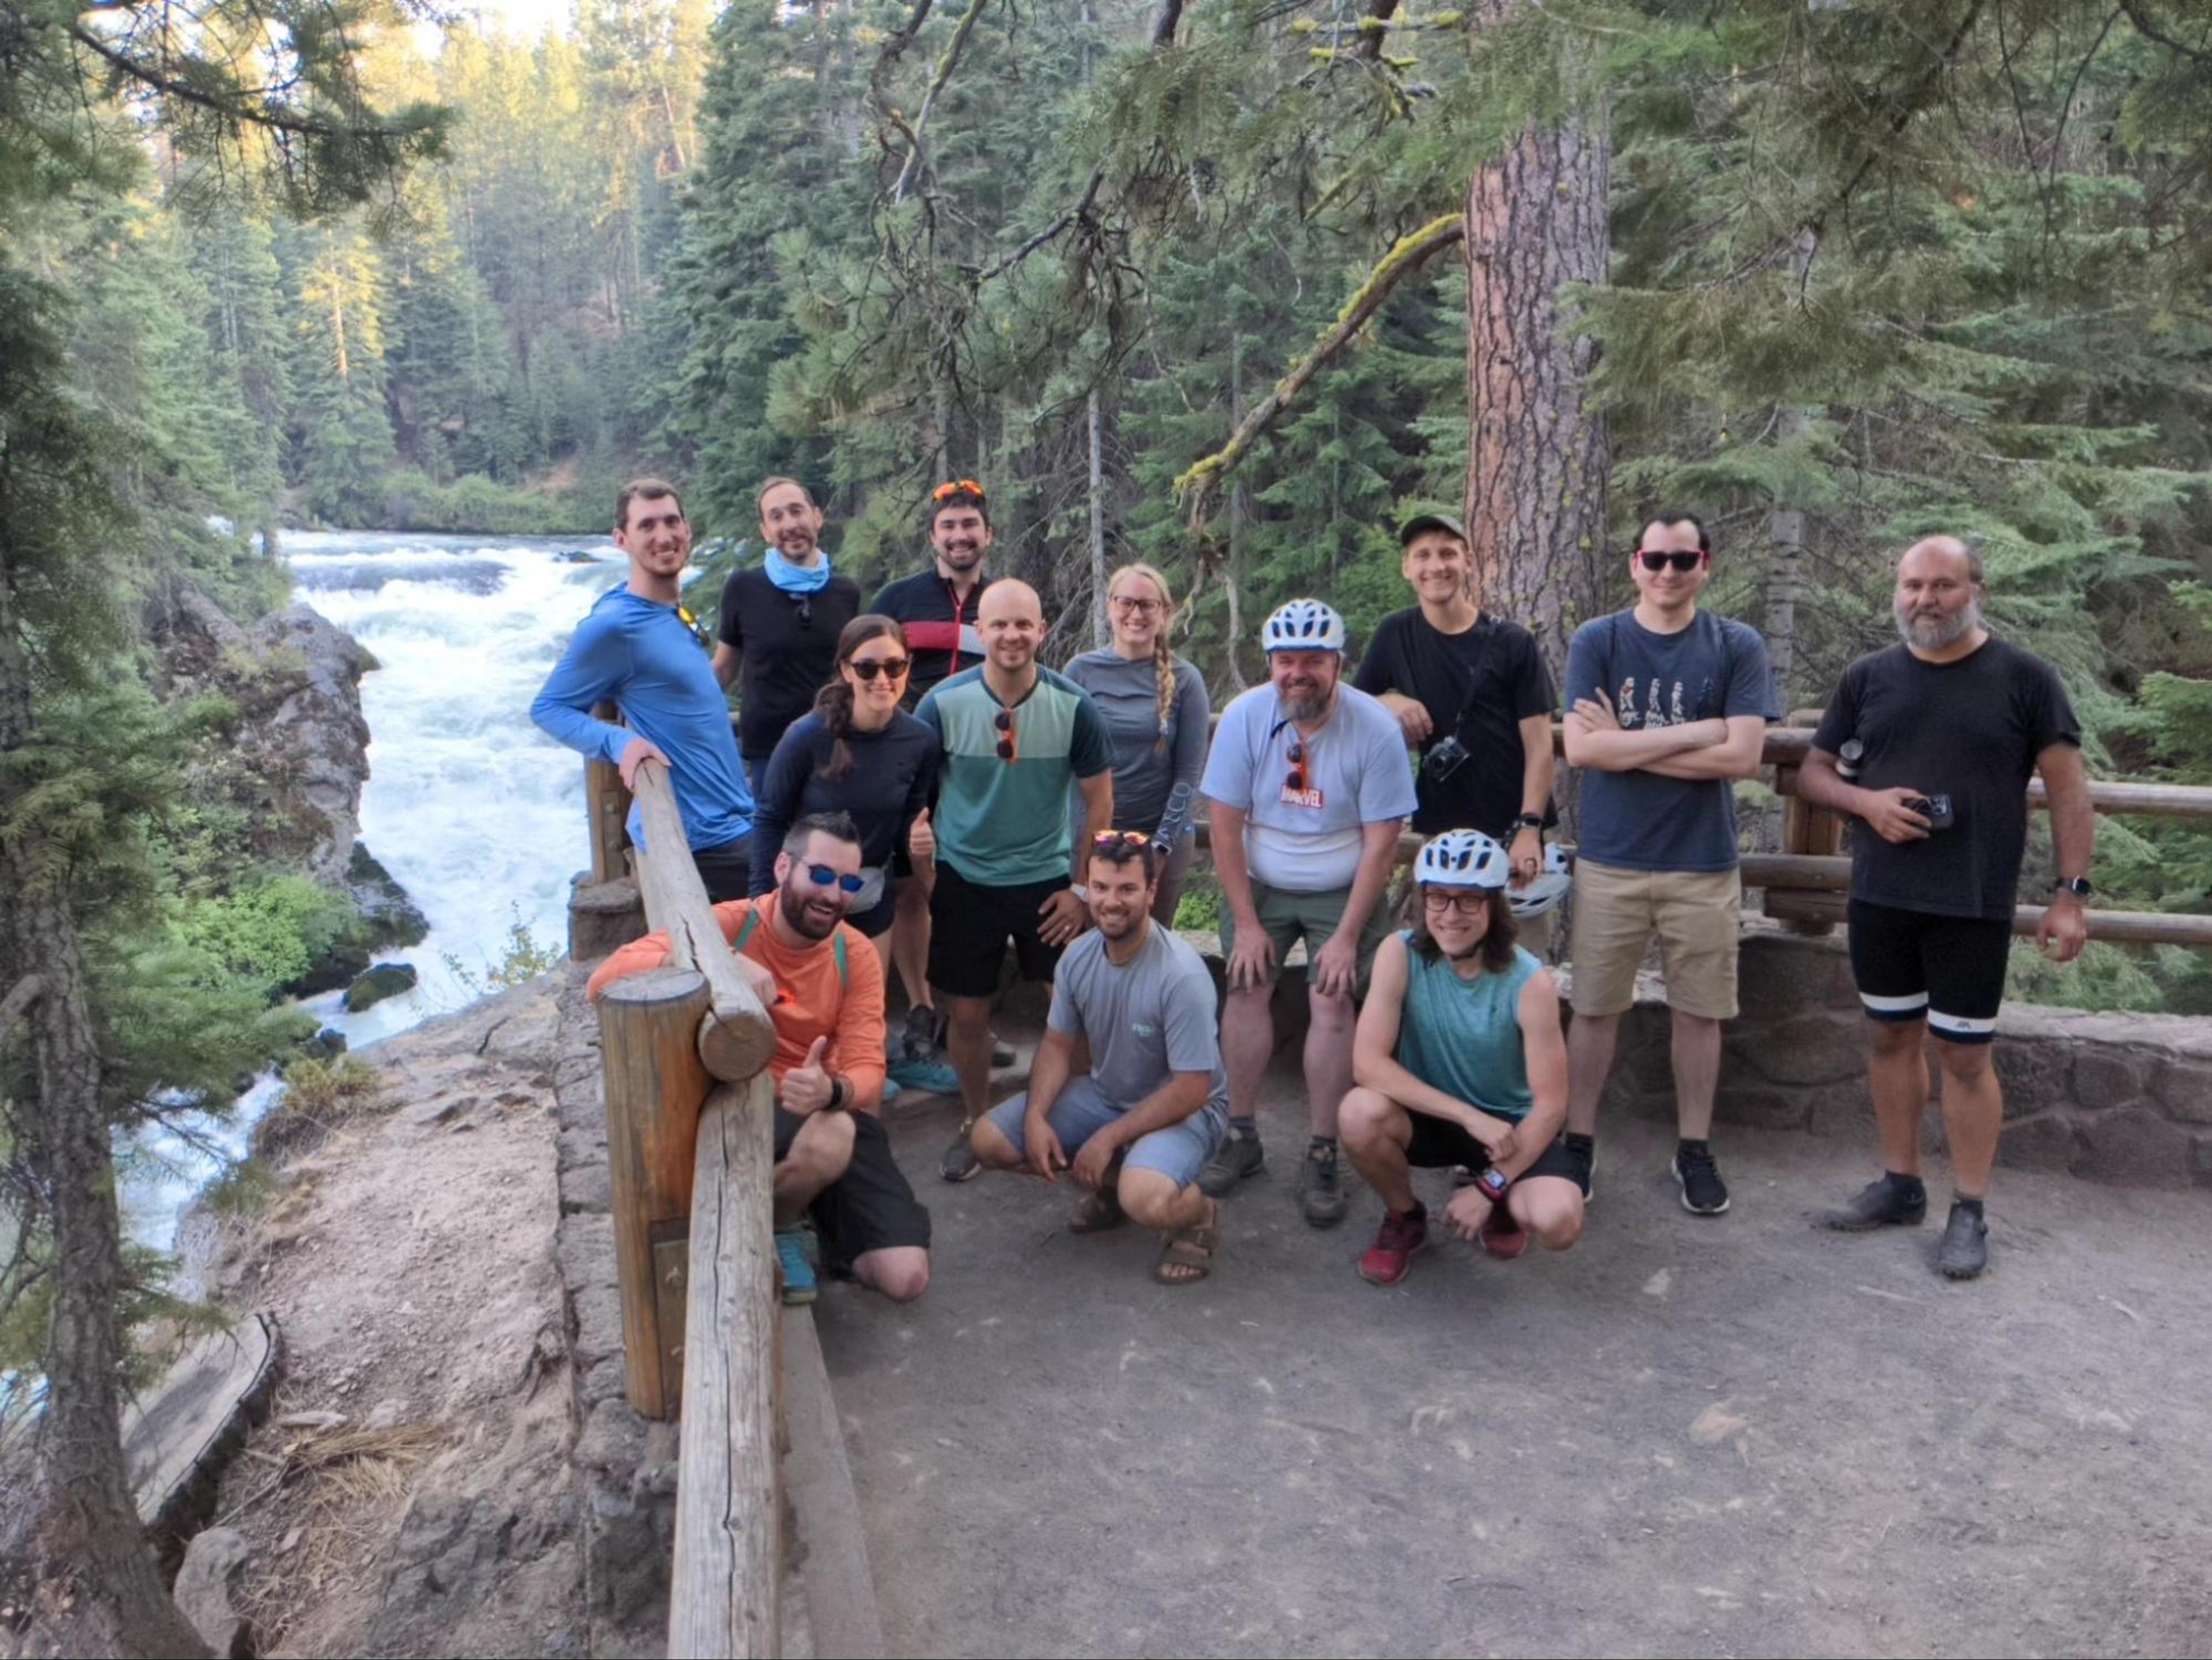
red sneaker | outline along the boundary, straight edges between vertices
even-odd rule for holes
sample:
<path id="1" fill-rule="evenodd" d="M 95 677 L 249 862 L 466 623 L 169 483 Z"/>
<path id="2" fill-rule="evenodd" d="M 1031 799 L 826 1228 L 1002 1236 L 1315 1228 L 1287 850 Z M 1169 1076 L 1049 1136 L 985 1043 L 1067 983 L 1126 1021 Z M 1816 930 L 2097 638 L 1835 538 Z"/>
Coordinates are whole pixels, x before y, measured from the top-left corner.
<path id="1" fill-rule="evenodd" d="M 1528 1244 L 1528 1236 L 1516 1219 L 1513 1217 L 1503 1204 L 1496 1204 L 1478 1234 L 1484 1250 L 1492 1257 L 1504 1261 L 1514 1260 L 1524 1253 Z"/>
<path id="2" fill-rule="evenodd" d="M 1412 1213 L 1401 1214 L 1387 1211 L 1373 1244 L 1358 1261 L 1358 1269 L 1362 1277 L 1376 1286 L 1387 1286 L 1398 1283 L 1407 1273 L 1412 1257 L 1427 1246 L 1425 1208 L 1417 1207 Z"/>

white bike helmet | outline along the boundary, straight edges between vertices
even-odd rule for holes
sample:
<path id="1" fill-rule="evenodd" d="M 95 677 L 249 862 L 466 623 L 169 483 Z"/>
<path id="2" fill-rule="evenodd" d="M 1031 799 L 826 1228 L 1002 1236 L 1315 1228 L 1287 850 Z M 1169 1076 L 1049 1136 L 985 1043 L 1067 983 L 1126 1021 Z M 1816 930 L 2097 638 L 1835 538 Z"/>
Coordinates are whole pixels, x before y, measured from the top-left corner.
<path id="1" fill-rule="evenodd" d="M 1421 848 L 1415 866 L 1415 879 L 1419 885 L 1493 890 L 1506 887 L 1510 876 L 1509 857 L 1504 848 L 1486 835 L 1468 829 L 1446 831 L 1431 839 Z"/>
<path id="2" fill-rule="evenodd" d="M 1269 653 L 1283 650 L 1322 650 L 1342 654 L 1346 648 L 1346 633 L 1341 617 L 1326 603 L 1310 599 L 1295 599 L 1284 604 L 1267 617 L 1262 630 L 1263 650 Z"/>
<path id="3" fill-rule="evenodd" d="M 1555 843 L 1547 848 L 1541 871 L 1522 889 L 1509 891 L 1509 904 L 1516 918 L 1522 918 L 1542 915 L 1554 909 L 1566 897 L 1571 885 L 1567 860 L 1563 848 Z"/>

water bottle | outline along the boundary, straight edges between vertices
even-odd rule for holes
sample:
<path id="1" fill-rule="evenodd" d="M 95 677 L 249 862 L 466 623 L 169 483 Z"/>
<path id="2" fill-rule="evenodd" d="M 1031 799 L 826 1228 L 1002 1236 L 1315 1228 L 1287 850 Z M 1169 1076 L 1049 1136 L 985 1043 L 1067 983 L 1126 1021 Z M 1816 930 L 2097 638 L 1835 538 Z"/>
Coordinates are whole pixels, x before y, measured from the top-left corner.
<path id="1" fill-rule="evenodd" d="M 1176 782 L 1172 790 L 1157 834 L 1157 843 L 1164 855 L 1173 852 L 1182 839 L 1194 830 L 1189 820 L 1194 790 L 1189 782 Z"/>

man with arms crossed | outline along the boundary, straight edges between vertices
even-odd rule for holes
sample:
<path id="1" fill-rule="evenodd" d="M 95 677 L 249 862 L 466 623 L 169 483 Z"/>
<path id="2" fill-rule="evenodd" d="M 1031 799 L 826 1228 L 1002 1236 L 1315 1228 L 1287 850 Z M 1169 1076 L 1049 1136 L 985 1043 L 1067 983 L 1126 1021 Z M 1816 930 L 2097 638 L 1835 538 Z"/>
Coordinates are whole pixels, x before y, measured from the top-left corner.
<path id="1" fill-rule="evenodd" d="M 1024 979 L 1050 980 L 1062 950 L 1088 923 L 1082 877 L 1092 837 L 1111 825 L 1111 745 L 1103 719 L 1085 692 L 1035 660 L 1045 631 L 1039 595 L 1026 583 L 1006 578 L 990 586 L 979 610 L 986 661 L 939 684 L 915 711 L 942 744 L 939 805 L 916 819 L 908 843 L 917 873 L 933 862 L 928 980 L 948 1009 L 950 1060 L 959 1079 L 963 1115 L 959 1134 L 942 1160 L 945 1179 L 962 1183 L 980 1173 L 969 1134 L 987 1108 L 992 1042 L 988 1024 L 1010 938 Z M 1071 849 L 1068 804 L 1071 787 L 1079 785 L 1085 817 L 1080 837 Z"/>
<path id="2" fill-rule="evenodd" d="M 2039 929 L 2042 948 L 2066 963 L 2082 949 L 2094 827 L 2076 718 L 2051 665 L 1989 632 L 1980 617 L 1984 575 L 1979 556 L 1955 537 L 1936 536 L 1913 544 L 1899 564 L 1893 609 L 1903 642 L 1852 663 L 1830 700 L 1799 781 L 1804 800 L 1856 816 L 1848 934 L 1854 973 L 1869 1018 L 1869 1077 L 1886 1173 L 1825 1221 L 1843 1231 L 1920 1224 L 1928 1201 L 1920 1171 L 1921 1124 L 1930 1087 L 1923 1038 L 1932 1032 L 1944 1078 L 1942 1103 L 1956 1193 L 1936 1257 L 1938 1270 L 1954 1280 L 1978 1276 L 1988 1262 L 1984 1206 L 2004 1112 L 1990 1048 L 2004 985 L 2027 820 L 2027 783 L 2039 772 L 2049 796 L 2057 876 Z"/>
<path id="3" fill-rule="evenodd" d="M 1096 927 L 1067 949 L 1055 975 L 1047 1031 L 1037 1052 L 1026 1093 L 1001 1103 L 974 1131 L 975 1155 L 990 1169 L 1030 1171 L 1051 1182 L 1066 1169 L 1088 1192 L 1067 1225 L 1080 1235 L 1103 1231 L 1131 1219 L 1166 1235 L 1153 1275 L 1164 1285 L 1189 1285 L 1208 1275 L 1218 1242 L 1218 1206 L 1196 1187 L 1199 1173 L 1227 1129 L 1227 1090 L 1213 1023 L 1213 982 L 1196 950 L 1150 917 L 1158 879 L 1156 850 L 1143 832 L 1108 830 L 1091 842 L 1086 879 Z M 1088 1075 L 1075 1075 L 1076 1044 L 1087 1041 L 1091 1065 Z"/>
<path id="4" fill-rule="evenodd" d="M 1620 1018 L 1633 1003 L 1635 978 L 1652 933 L 1658 934 L 1672 1021 L 1671 1051 L 1680 1140 L 1672 1168 L 1684 1207 L 1700 1216 L 1725 1213 L 1730 1201 L 1708 1145 L 1724 1021 L 1735 1016 L 1741 894 L 1732 780 L 1753 776 L 1760 762 L 1765 722 L 1778 717 L 1764 642 L 1747 625 L 1699 611 L 1696 599 L 1711 574 L 1711 552 L 1701 524 L 1688 514 L 1664 513 L 1645 525 L 1630 564 L 1640 598 L 1634 608 L 1584 623 L 1570 645 L 1563 737 L 1568 763 L 1585 770 L 1573 891 L 1574 933 L 1567 1146 L 1589 1196 L 1598 1105 L 1614 1055 Z"/>
<path id="5" fill-rule="evenodd" d="M 724 587 L 712 667 L 722 685 L 739 680 L 738 744 L 750 785 L 758 798 L 769 761 L 785 731 L 811 710 L 816 695 L 832 675 L 836 643 L 843 627 L 859 614 L 860 590 L 852 578 L 833 573 L 830 558 L 818 545 L 824 517 L 805 486 L 792 477 L 767 479 L 757 496 L 761 532 L 767 550 L 762 568 L 733 570 Z"/>
<path id="6" fill-rule="evenodd" d="M 1387 708 L 1340 679 L 1346 636 L 1341 617 L 1321 601 L 1301 598 L 1280 606 L 1262 628 L 1272 683 L 1243 692 L 1221 715 L 1200 788 L 1209 800 L 1211 843 L 1224 901 L 1223 937 L 1229 990 L 1220 1026 L 1233 1131 L 1200 1177 L 1204 1191 L 1216 1197 L 1262 1166 L 1255 1112 L 1261 1079 L 1274 1048 L 1272 988 L 1284 957 L 1299 938 L 1306 942 L 1310 1024 L 1303 1053 L 1311 1134 L 1300 1177 L 1301 1211 L 1311 1226 L 1331 1227 L 1342 1220 L 1346 1202 L 1339 1166 L 1338 1109 L 1351 1084 L 1354 1004 L 1389 921 L 1382 903 L 1403 822 L 1416 801 L 1401 730 Z"/>
<path id="7" fill-rule="evenodd" d="M 1409 518 L 1401 528 L 1402 572 L 1419 603 L 1384 618 L 1362 658 L 1354 684 L 1378 699 L 1399 720 L 1407 744 L 1419 751 L 1413 829 L 1430 836 L 1455 828 L 1480 830 L 1510 849 L 1513 885 L 1522 887 L 1543 868 L 1542 830 L 1558 821 L 1552 802 L 1554 767 L 1551 726 L 1556 695 L 1533 637 L 1524 627 L 1484 612 L 1471 593 L 1474 568 L 1465 532 L 1456 519 L 1432 512 Z M 1549 917 L 1532 916 L 1522 923 L 1518 942 L 1540 956 L 1550 941 Z"/>
<path id="8" fill-rule="evenodd" d="M 813 1301 L 814 1275 L 794 1225 L 801 1212 L 811 1212 L 827 1266 L 899 1303 L 920 1298 L 929 1280 L 930 1219 L 896 1164 L 878 1115 L 884 1078 L 884 976 L 878 958 L 865 937 L 842 920 L 848 902 L 862 884 L 860 842 L 848 816 L 835 813 L 804 817 L 792 826 L 777 860 L 775 893 L 717 904 L 715 918 L 769 1012 L 778 1041 L 769 1067 L 776 1083 L 774 1188 L 787 1301 Z M 586 994 L 595 1000 L 613 980 L 661 966 L 668 960 L 668 935 L 659 930 L 617 951 L 591 977 Z"/>
<path id="9" fill-rule="evenodd" d="M 635 789 L 637 766 L 647 757 L 666 764 L 693 860 L 712 900 L 743 898 L 749 890 L 750 823 L 754 807 L 722 689 L 680 603 L 682 574 L 689 559 L 692 535 L 674 486 L 647 477 L 627 484 L 618 496 L 614 539 L 629 558 L 629 580 L 595 603 L 531 707 L 533 722 L 567 747 L 618 766 L 624 786 Z M 610 698 L 620 708 L 628 728 L 597 720 L 591 710 Z M 634 805 L 629 824 L 632 842 L 644 848 L 640 812 Z"/>

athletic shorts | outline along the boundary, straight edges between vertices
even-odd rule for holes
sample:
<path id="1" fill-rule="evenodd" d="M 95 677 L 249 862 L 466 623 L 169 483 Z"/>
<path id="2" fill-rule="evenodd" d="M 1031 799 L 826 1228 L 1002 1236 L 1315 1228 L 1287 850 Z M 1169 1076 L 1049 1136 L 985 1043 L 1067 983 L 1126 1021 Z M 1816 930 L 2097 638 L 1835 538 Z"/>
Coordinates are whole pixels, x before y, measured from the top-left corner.
<path id="1" fill-rule="evenodd" d="M 1226 1107 L 1210 1104 L 1181 1122 L 1143 1135 L 1124 1150 L 1123 1168 L 1150 1170 L 1167 1177 L 1179 1188 L 1192 1185 L 1227 1133 Z M 1098 1131 L 1124 1114 L 1109 1102 L 1091 1076 L 1070 1077 L 1048 1115 L 1048 1123 L 1070 1159 Z M 987 1116 L 1018 1152 L 1027 1153 L 1024 1134 L 1027 1103 L 1025 1091 L 1002 1103 Z"/>
<path id="2" fill-rule="evenodd" d="M 693 860 L 711 903 L 748 897 L 750 891 L 750 839 L 748 836 L 715 848 L 693 850 Z"/>
<path id="3" fill-rule="evenodd" d="M 1725 1020 L 1735 1017 L 1741 885 L 1737 870 L 1707 873 L 1633 870 L 1579 859 L 1572 876 L 1571 1006 L 1577 1015 L 1604 1017 L 1626 1012 L 1634 1003 L 1636 977 L 1653 935 L 1660 943 L 1664 986 L 1669 1007 L 1693 1016 Z"/>
<path id="4" fill-rule="evenodd" d="M 1275 975 L 1279 976 L 1291 946 L 1303 937 L 1309 959 L 1334 934 L 1350 897 L 1351 886 L 1317 891 L 1298 891 L 1274 887 L 1255 878 L 1249 883 L 1259 923 L 1275 947 Z M 1387 898 L 1378 898 L 1358 939 L 1354 998 L 1364 997 L 1375 952 L 1393 926 Z M 1219 931 L 1224 958 L 1234 949 L 1236 923 L 1224 905 Z"/>
<path id="5" fill-rule="evenodd" d="M 824 1265 L 834 1274 L 848 1275 L 856 1259 L 876 1250 L 903 1247 L 927 1249 L 931 1242 L 931 1219 L 896 1163 L 884 1125 L 871 1113 L 850 1113 L 855 1133 L 852 1158 L 845 1172 L 812 1201 L 808 1210 L 821 1239 Z M 779 1164 L 787 1157 L 807 1116 L 775 1109 L 775 1153 Z"/>
<path id="6" fill-rule="evenodd" d="M 1925 1021 L 1936 1037 L 1957 1043 L 1987 1043 L 1992 1040 L 2003 994 L 2012 936 L 2010 920 L 1952 917 L 1884 906 L 1854 898 L 1849 905 L 1849 946 L 1854 976 L 1866 1012 L 1873 1019 L 1893 1022 Z"/>
<path id="7" fill-rule="evenodd" d="M 1489 1167 L 1492 1160 L 1481 1143 L 1462 1127 L 1429 1115 L 1406 1109 L 1413 1128 L 1407 1150 L 1407 1163 L 1416 1168 L 1464 1167 L 1476 1174 Z M 1578 1183 L 1580 1165 L 1567 1155 L 1563 1137 L 1551 1143 L 1534 1163 L 1515 1178 L 1516 1183 L 1541 1177 L 1555 1177 Z"/>
<path id="8" fill-rule="evenodd" d="M 1012 943 L 1022 979 L 1040 982 L 1051 980 L 1064 947 L 1042 940 L 1040 907 L 1054 894 L 1071 887 L 1065 875 L 1045 881 L 1004 886 L 970 883 L 942 860 L 938 863 L 931 898 L 931 933 L 927 964 L 928 983 L 950 995 L 975 998 L 995 996 L 1009 939 Z"/>

